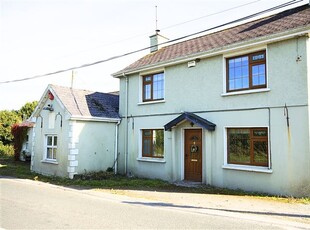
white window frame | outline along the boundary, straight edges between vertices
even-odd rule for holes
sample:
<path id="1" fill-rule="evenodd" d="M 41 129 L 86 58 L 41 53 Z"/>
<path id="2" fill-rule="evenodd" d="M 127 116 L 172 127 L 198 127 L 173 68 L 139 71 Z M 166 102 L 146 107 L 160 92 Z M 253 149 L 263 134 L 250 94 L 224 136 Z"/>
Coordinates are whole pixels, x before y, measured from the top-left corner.
<path id="1" fill-rule="evenodd" d="M 270 131 L 269 126 L 258 126 L 255 125 L 251 126 L 225 126 L 223 129 L 224 137 L 224 141 L 223 145 L 224 149 L 224 163 L 222 167 L 224 169 L 236 170 L 245 171 L 259 172 L 266 173 L 271 173 L 273 172 L 271 166 L 271 153 L 270 146 L 271 148 L 270 141 Z M 242 128 L 250 128 L 248 129 L 255 128 L 267 128 L 268 134 L 268 165 L 267 167 L 263 166 L 245 165 L 232 164 L 228 164 L 227 159 L 228 154 L 227 147 L 227 141 L 228 137 L 227 134 L 227 130 L 231 128 L 237 128 L 235 129 Z"/>
<path id="2" fill-rule="evenodd" d="M 268 50 L 266 44 L 265 46 L 261 46 L 254 48 L 240 51 L 232 52 L 223 55 L 223 92 L 220 96 L 229 96 L 246 94 L 257 93 L 268 92 L 270 91 L 269 84 L 269 73 L 268 68 L 269 70 L 269 65 Z M 226 60 L 233 57 L 245 55 L 261 51 L 261 50 L 265 50 L 266 54 L 266 88 L 252 89 L 236 91 L 231 92 L 227 92 L 227 77 L 226 64 Z"/>
<path id="3" fill-rule="evenodd" d="M 139 143 L 138 141 L 139 147 L 138 146 L 139 151 L 137 160 L 140 161 L 149 162 L 162 163 L 166 163 L 165 156 L 166 156 L 165 137 L 165 131 L 163 127 L 155 127 L 157 128 L 152 127 L 150 128 L 141 128 L 139 131 Z M 164 153 L 163 158 L 146 157 L 142 156 L 142 151 L 143 145 L 142 141 L 143 135 L 143 130 L 150 130 L 148 129 L 157 130 L 163 130 L 164 132 Z"/>
<path id="4" fill-rule="evenodd" d="M 47 149 L 50 148 L 54 149 L 52 150 L 56 149 L 57 152 L 58 144 L 58 135 L 54 134 L 48 134 L 46 135 L 45 136 L 45 146 L 44 144 L 45 151 L 44 160 L 46 161 L 50 161 L 57 162 L 57 154 L 58 154 L 56 151 L 56 156 L 54 159 L 54 151 L 53 152 L 53 158 L 48 158 L 47 155 L 47 151 L 48 153 Z M 47 143 L 48 141 L 48 137 L 52 137 L 52 145 L 48 145 Z M 55 147 L 54 143 L 54 140 L 55 136 L 57 139 L 57 144 Z"/>
<path id="5" fill-rule="evenodd" d="M 159 68 L 161 69 L 157 69 L 150 71 L 141 72 L 139 75 L 139 100 L 138 105 L 143 105 L 152 104 L 163 103 L 165 102 L 166 90 L 166 73 L 164 68 Z M 164 76 L 164 86 L 163 99 L 159 100 L 149 101 L 144 102 L 143 99 L 143 78 L 144 76 L 154 74 L 159 73 L 162 72 L 163 72 Z"/>

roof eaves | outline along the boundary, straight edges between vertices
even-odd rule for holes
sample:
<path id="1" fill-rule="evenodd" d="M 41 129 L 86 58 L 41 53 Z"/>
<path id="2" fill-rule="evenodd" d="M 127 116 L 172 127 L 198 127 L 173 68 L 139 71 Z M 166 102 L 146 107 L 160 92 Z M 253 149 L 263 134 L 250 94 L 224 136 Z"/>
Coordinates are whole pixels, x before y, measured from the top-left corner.
<path id="1" fill-rule="evenodd" d="M 131 69 L 122 71 L 112 74 L 113 77 L 119 78 L 128 75 L 138 73 L 138 72 L 151 70 L 155 68 L 161 68 L 173 65 L 184 63 L 192 60 L 198 58 L 205 58 L 218 55 L 227 52 L 229 52 L 243 48 L 247 48 L 265 44 L 272 42 L 277 42 L 282 40 L 286 40 L 296 36 L 300 36 L 304 35 L 309 36 L 310 30 L 310 25 L 306 25 L 293 29 L 282 32 L 264 36 L 245 40 L 241 42 L 234 43 L 229 45 L 210 50 L 192 54 L 190 55 L 184 56 L 166 61 L 160 62 Z"/>
<path id="2" fill-rule="evenodd" d="M 113 118 L 101 117 L 85 116 L 71 116 L 70 119 L 71 120 L 88 121 L 106 122 L 116 123 L 120 121 L 122 119 L 118 118 Z"/>
<path id="3" fill-rule="evenodd" d="M 40 116 L 40 114 L 42 110 L 44 105 L 48 99 L 48 98 L 47 94 L 49 90 L 54 96 L 54 98 L 61 107 L 63 109 L 68 112 L 69 117 L 73 116 L 72 115 L 70 112 L 64 105 L 58 96 L 57 93 L 53 87 L 55 85 L 49 84 L 42 95 L 40 100 L 39 101 L 37 106 L 32 114 L 29 119 Z"/>
<path id="4" fill-rule="evenodd" d="M 185 120 L 192 122 L 192 123 L 197 125 L 210 131 L 214 131 L 216 126 L 215 124 L 193 113 L 189 112 L 184 112 L 179 116 L 171 121 L 165 125 L 164 126 L 165 131 L 171 131 L 172 127 L 176 126 L 181 123 Z"/>

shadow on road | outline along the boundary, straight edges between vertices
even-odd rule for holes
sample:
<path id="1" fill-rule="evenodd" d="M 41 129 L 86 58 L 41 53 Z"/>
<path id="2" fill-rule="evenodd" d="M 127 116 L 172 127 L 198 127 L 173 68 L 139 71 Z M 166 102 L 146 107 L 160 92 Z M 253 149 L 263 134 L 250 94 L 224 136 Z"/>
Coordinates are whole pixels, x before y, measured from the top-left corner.
<path id="1" fill-rule="evenodd" d="M 157 202 L 137 202 L 123 201 L 123 203 L 130 204 L 140 205 L 158 207 L 170 207 L 175 208 L 194 209 L 202 209 L 207 210 L 222 211 L 235 213 L 250 214 L 262 215 L 275 216 L 304 218 L 309 218 L 310 220 L 310 215 L 283 213 L 268 212 L 248 211 L 239 210 L 227 209 L 210 208 L 204 207 L 199 207 L 187 205 L 176 205 L 171 203 Z"/>

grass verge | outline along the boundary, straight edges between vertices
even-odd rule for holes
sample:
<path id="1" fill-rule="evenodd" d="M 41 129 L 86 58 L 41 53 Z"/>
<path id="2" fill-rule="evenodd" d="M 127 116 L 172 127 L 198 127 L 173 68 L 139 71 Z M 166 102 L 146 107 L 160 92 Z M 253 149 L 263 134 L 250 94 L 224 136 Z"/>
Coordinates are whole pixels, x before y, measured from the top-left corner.
<path id="1" fill-rule="evenodd" d="M 230 195 L 245 196 L 249 196 L 258 198 L 274 200 L 282 202 L 310 204 L 310 197 L 302 198 L 284 197 L 270 196 L 266 194 L 245 192 L 241 190 L 236 190 L 206 186 L 195 188 L 181 187 L 161 180 L 155 179 L 130 178 L 119 175 L 115 175 L 110 172 L 106 172 L 86 173 L 82 175 L 79 175 L 73 179 L 64 178 L 53 176 L 44 176 L 30 171 L 30 163 L 28 162 L 15 161 L 12 157 L 6 157 L 0 156 L 0 176 L 8 176 L 17 178 L 34 180 L 63 186 L 86 188 L 92 189 L 135 190 L 155 191 L 176 192 L 192 193 L 211 194 Z"/>

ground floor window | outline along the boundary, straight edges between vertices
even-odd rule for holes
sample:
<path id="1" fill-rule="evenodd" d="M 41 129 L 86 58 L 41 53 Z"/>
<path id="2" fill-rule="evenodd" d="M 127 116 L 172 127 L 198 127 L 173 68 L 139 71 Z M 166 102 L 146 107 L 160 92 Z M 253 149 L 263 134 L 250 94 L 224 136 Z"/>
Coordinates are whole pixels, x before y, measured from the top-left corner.
<path id="1" fill-rule="evenodd" d="M 257 166 L 268 166 L 268 132 L 268 128 L 227 128 L 227 160 L 228 164 L 250 165 Z"/>
<path id="2" fill-rule="evenodd" d="M 55 135 L 47 135 L 46 138 L 46 159 L 51 160 L 56 160 L 57 152 L 57 136 Z"/>
<path id="3" fill-rule="evenodd" d="M 162 129 L 146 129 L 142 130 L 142 157 L 146 157 L 163 158 L 164 156 L 164 130 Z"/>

